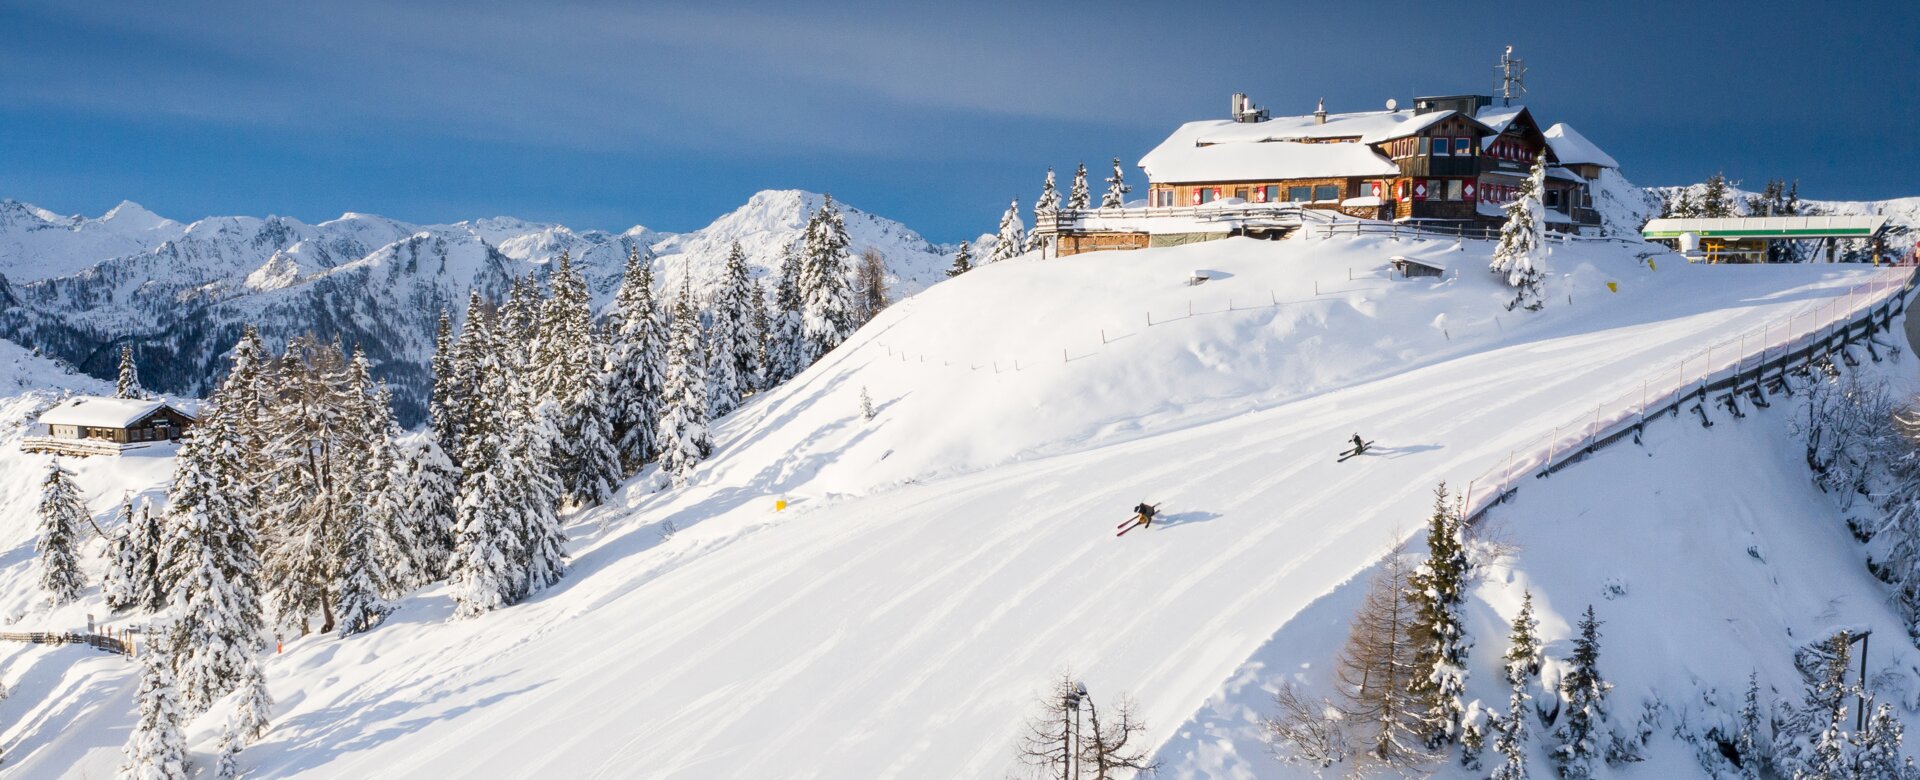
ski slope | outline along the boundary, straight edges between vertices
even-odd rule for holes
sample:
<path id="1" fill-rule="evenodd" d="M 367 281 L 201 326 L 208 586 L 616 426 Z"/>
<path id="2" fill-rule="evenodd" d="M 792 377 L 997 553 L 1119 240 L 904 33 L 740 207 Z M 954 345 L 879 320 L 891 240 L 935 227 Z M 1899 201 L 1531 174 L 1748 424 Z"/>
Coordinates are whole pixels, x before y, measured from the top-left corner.
<path id="1" fill-rule="evenodd" d="M 1013 743 L 1048 679 L 1067 671 L 1083 679 L 1104 707 L 1124 693 L 1137 699 L 1155 744 L 1168 740 L 1279 630 L 1421 526 L 1436 481 L 1465 481 L 1594 404 L 1668 375 L 1672 362 L 1726 335 L 1776 325 L 1844 296 L 1872 270 L 1829 267 L 1696 267 L 1622 243 L 1558 246 L 1545 312 L 1505 312 L 1506 291 L 1484 273 L 1489 244 L 1348 239 L 1245 241 L 989 265 L 895 306 L 795 382 L 752 402 L 717 427 L 718 450 L 688 490 L 653 492 L 649 473 L 605 507 L 574 518 L 574 566 L 565 583 L 518 607 L 456 623 L 443 586 L 416 593 L 387 624 L 364 636 L 291 640 L 266 666 L 279 709 L 273 731 L 242 758 L 254 777 L 1002 777 L 1014 769 Z M 49 719 L 8 750 L 38 774 L 100 775 L 119 760 L 113 739 L 65 734 Z M 1446 279 L 1389 280 L 1389 256 L 1411 255 L 1459 269 Z M 1116 540 L 1114 528 L 1138 500 L 1162 503 L 1162 522 Z M 204 757 L 225 714 L 217 708 L 188 731 Z M 1378 443 L 1370 454 L 1339 465 L 1333 457 L 1355 431 Z M 858 416 L 862 388 L 875 400 L 875 420 Z M 1195 269 L 1212 281 L 1185 286 Z"/>
<path id="2" fill-rule="evenodd" d="M 1021 725 L 1050 676 L 1071 671 L 1104 703 L 1124 693 L 1137 698 L 1155 744 L 1164 740 L 1291 617 L 1362 570 L 1419 526 L 1436 482 L 1475 474 L 1578 410 L 1618 395 L 1715 334 L 1757 329 L 1842 295 L 1868 271 L 1830 268 L 1701 268 L 1661 262 L 1656 273 L 1620 246 L 1564 247 L 1549 309 L 1530 319 L 1502 310 L 1503 292 L 1479 273 L 1486 245 L 1417 244 L 1411 249 L 1466 258 L 1458 280 L 1364 283 L 1314 297 L 1354 266 L 1362 279 L 1407 245 L 1362 240 L 1268 244 L 1252 241 L 992 266 L 893 309 L 807 375 L 728 420 L 701 486 L 676 494 L 624 493 L 617 506 L 580 519 L 577 567 L 564 587 L 505 613 L 447 625 L 444 592 L 425 591 L 390 625 L 364 638 L 301 640 L 268 667 L 287 711 L 268 740 L 248 752 L 264 776 L 1003 777 Z M 991 373 L 971 368 L 986 352 L 1049 349 L 1070 331 L 1095 330 L 1136 304 L 1165 307 L 1234 293 L 1283 301 L 1269 310 L 1144 328 L 1084 362 Z M 1163 502 L 1164 522 L 1116 540 L 1113 526 L 1141 499 Z M 1332 456 L 1355 430 L 1379 442 L 1373 454 L 1339 465 Z M 1199 266 L 1220 280 L 1192 289 L 1165 284 Z M 861 422 L 851 398 L 867 386 L 882 411 Z M 1215 374 L 1180 375 L 1182 358 L 1219 361 Z M 1325 364 L 1300 378 L 1302 353 Z M 1606 280 L 1622 285 L 1619 299 L 1600 298 Z M 905 344 L 949 353 L 921 360 Z M 776 495 L 796 501 L 786 513 L 771 512 Z M 663 521 L 684 529 L 661 542 Z M 1010 317 L 1035 300 L 1048 309 Z M 1096 292 L 1063 297 L 1071 284 Z"/>

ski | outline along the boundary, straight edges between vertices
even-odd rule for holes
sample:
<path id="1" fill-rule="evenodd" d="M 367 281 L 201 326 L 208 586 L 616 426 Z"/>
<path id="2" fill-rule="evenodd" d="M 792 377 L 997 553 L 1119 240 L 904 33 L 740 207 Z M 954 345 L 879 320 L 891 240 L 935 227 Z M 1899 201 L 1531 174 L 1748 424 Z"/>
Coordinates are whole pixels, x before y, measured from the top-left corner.
<path id="1" fill-rule="evenodd" d="M 1368 448 L 1372 447 L 1375 442 L 1371 441 L 1367 441 L 1362 447 L 1354 450 L 1345 451 L 1337 458 L 1336 462 L 1340 463 L 1358 455 L 1365 453 Z"/>
<path id="2" fill-rule="evenodd" d="M 1115 527 L 1120 530 L 1115 537 L 1122 536 L 1136 526 L 1141 525 L 1140 516 L 1136 514 Z M 1148 505 L 1153 509 L 1157 511 L 1159 504 Z"/>

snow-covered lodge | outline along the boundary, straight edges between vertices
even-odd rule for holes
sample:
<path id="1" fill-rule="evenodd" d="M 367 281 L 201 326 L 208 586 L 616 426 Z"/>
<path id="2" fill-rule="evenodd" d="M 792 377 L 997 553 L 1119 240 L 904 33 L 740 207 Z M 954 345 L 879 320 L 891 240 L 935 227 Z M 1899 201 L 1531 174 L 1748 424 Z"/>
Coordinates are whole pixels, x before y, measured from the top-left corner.
<path id="1" fill-rule="evenodd" d="M 1187 122 L 1138 162 L 1148 178 L 1147 209 L 1136 217 L 1162 217 L 1154 222 L 1119 214 L 1063 212 L 1055 223 L 1035 228 L 1054 235 L 1057 254 L 1184 242 L 1233 233 L 1285 233 L 1288 222 L 1242 218 L 1282 209 L 1304 209 L 1356 218 L 1397 221 L 1431 228 L 1476 230 L 1495 228 L 1504 221 L 1503 205 L 1511 201 L 1539 155 L 1546 155 L 1546 227 L 1563 232 L 1599 233 L 1603 222 L 1593 203 L 1592 181 L 1619 164 L 1567 123 L 1544 128 L 1524 105 L 1497 105 L 1489 94 L 1418 97 L 1408 109 L 1388 100 L 1383 110 L 1330 114 L 1323 99 L 1312 114 L 1274 117 L 1235 93 L 1228 118 Z M 1212 222 L 1206 229 L 1186 233 L 1170 220 L 1185 217 Z M 1218 214 L 1237 210 L 1242 217 L 1223 219 Z"/>
<path id="2" fill-rule="evenodd" d="M 78 396 L 66 400 L 44 412 L 36 421 L 38 432 L 22 439 L 22 450 L 73 455 L 113 454 L 150 443 L 177 441 L 184 431 L 196 422 L 195 418 L 162 401 L 85 396 Z"/>

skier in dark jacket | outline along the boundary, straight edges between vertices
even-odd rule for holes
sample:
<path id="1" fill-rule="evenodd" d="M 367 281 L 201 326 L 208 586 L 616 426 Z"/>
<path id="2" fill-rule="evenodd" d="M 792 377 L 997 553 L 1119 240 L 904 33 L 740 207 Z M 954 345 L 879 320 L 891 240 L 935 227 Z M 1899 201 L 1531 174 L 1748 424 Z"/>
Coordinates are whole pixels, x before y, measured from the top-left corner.
<path id="1" fill-rule="evenodd" d="M 1144 526 L 1149 526 L 1156 512 L 1155 507 L 1147 504 L 1143 502 L 1135 507 L 1136 515 L 1138 519 L 1138 524 Z"/>
<path id="2" fill-rule="evenodd" d="M 1365 443 L 1361 436 L 1357 433 L 1352 436 L 1353 452 L 1357 454 L 1364 451 Z"/>

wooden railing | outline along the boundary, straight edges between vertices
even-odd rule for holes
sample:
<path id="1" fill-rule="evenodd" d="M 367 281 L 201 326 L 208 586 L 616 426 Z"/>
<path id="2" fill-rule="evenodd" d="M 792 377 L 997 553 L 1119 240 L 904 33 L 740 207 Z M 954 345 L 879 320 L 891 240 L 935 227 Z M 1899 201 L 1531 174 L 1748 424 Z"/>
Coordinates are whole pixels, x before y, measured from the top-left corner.
<path id="1" fill-rule="evenodd" d="M 98 439 L 78 439 L 58 438 L 47 436 L 28 436 L 22 438 L 20 446 L 23 451 L 31 453 L 44 453 L 77 457 L 84 457 L 96 455 L 118 455 L 128 451 L 145 448 L 160 442 L 145 442 L 124 444 Z"/>

